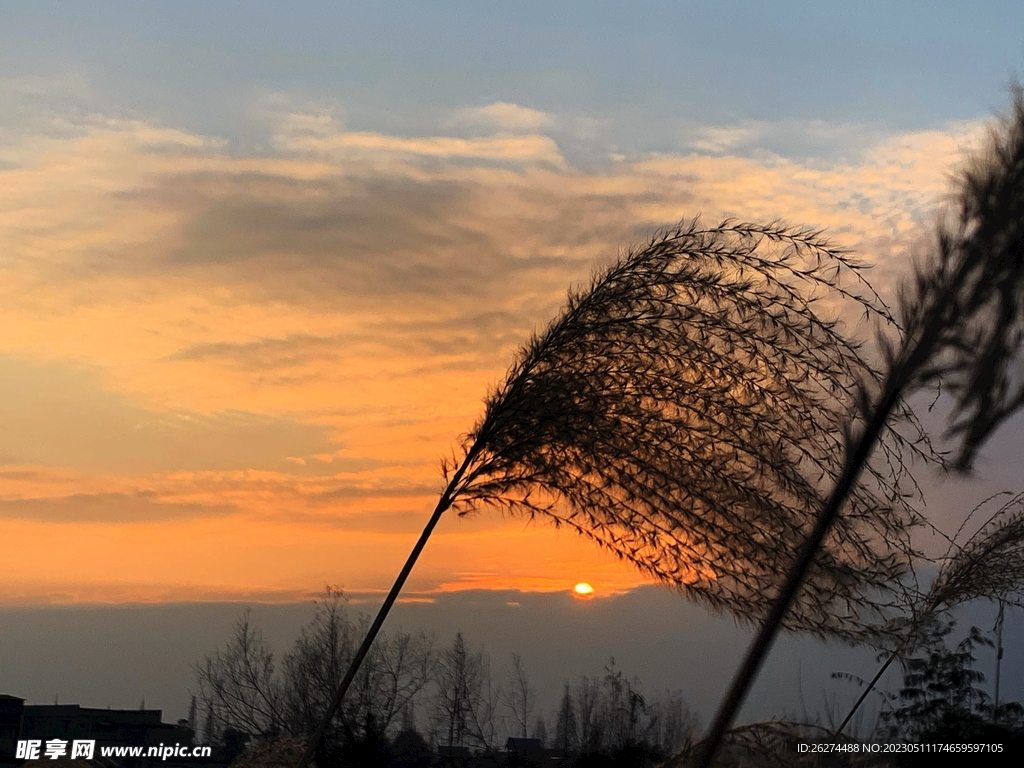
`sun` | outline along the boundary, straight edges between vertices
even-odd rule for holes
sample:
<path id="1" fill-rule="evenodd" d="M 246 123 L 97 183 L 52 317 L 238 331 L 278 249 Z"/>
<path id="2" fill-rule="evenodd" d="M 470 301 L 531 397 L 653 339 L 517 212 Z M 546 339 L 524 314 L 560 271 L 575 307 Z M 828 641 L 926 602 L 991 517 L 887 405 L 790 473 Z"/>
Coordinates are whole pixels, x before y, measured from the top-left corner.
<path id="1" fill-rule="evenodd" d="M 580 582 L 575 585 L 573 589 L 574 596 L 581 599 L 588 599 L 593 597 L 595 591 L 592 585 L 586 582 Z"/>

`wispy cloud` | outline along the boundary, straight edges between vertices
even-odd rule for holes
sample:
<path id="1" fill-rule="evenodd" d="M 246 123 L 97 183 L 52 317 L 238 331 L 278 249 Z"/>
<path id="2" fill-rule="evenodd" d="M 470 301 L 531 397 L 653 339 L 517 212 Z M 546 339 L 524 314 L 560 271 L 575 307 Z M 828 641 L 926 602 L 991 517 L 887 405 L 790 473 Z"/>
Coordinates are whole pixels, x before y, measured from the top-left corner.
<path id="1" fill-rule="evenodd" d="M 467 108 L 459 111 L 456 116 L 459 121 L 502 131 L 534 131 L 550 127 L 554 122 L 554 116 L 547 112 L 509 102 L 497 101 L 482 107 Z"/>
<path id="2" fill-rule="evenodd" d="M 471 138 L 448 136 L 402 137 L 364 131 L 330 130 L 331 124 L 322 117 L 315 122 L 307 118 L 300 120 L 294 115 L 273 138 L 274 147 L 282 152 L 325 157 L 336 161 L 427 158 L 450 160 L 467 160 L 517 164 L 536 163 L 562 168 L 567 165 L 553 138 L 539 133 L 511 133 Z"/>

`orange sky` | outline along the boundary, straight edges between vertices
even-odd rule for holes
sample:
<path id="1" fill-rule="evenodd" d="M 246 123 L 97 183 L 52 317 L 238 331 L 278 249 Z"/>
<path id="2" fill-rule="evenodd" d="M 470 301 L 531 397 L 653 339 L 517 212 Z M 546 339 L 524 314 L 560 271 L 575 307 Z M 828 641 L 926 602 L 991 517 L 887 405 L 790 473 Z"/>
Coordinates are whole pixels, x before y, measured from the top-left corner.
<path id="1" fill-rule="evenodd" d="M 0 565 L 0 602 L 150 601 L 230 598 L 291 599 L 317 593 L 328 583 L 359 593 L 386 589 L 430 512 L 441 485 L 439 461 L 476 420 L 484 394 L 500 381 L 519 344 L 556 314 L 567 288 L 661 225 L 698 213 L 709 223 L 729 215 L 822 227 L 878 265 L 871 280 L 885 291 L 908 265 L 907 249 L 934 209 L 950 167 L 979 134 L 977 124 L 888 137 L 849 160 L 825 162 L 729 155 L 731 136 L 709 130 L 701 153 L 612 158 L 603 169 L 577 169 L 563 158 L 539 111 L 500 102 L 473 117 L 492 121 L 492 135 L 474 139 L 351 132 L 320 114 L 278 113 L 271 151 L 255 157 L 232 153 L 220 140 L 138 120 L 86 120 L 63 136 L 22 135 L 0 148 L 0 524 L 6 550 Z M 643 583 L 633 570 L 570 534 L 481 511 L 474 518 L 443 520 L 410 581 L 410 595 L 471 588 L 566 590 L 586 579 L 602 594 Z"/>

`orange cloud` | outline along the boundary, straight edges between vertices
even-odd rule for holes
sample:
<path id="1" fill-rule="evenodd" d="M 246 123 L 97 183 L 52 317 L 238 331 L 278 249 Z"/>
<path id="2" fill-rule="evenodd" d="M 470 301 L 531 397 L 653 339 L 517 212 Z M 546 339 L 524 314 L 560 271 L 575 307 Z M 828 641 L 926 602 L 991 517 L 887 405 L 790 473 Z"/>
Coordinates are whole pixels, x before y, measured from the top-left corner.
<path id="1" fill-rule="evenodd" d="M 546 129 L 554 117 L 500 102 L 472 114 L 516 135 L 407 137 L 348 131 L 325 115 L 280 120 L 273 158 L 235 156 L 218 140 L 141 122 L 94 119 L 59 138 L 29 138 L 3 146 L 0 185 L 0 524 L 9 556 L 0 567 L 0 601 L 163 600 L 312 594 L 329 582 L 357 591 L 385 588 L 403 560 L 439 489 L 438 461 L 479 416 L 481 397 L 502 378 L 519 344 L 555 314 L 570 283 L 580 283 L 627 245 L 686 215 L 775 219 L 826 228 L 877 266 L 872 281 L 887 291 L 905 268 L 906 253 L 941 198 L 948 169 L 978 130 L 972 125 L 884 138 L 842 162 L 799 161 L 769 154 L 728 155 L 765 126 L 708 129 L 694 153 L 620 158 L 592 171 L 571 167 Z M 483 514 L 471 521 L 447 519 L 414 574 L 413 593 L 475 588 L 557 590 L 586 579 L 606 595 L 641 583 L 636 572 L 576 537 Z"/>

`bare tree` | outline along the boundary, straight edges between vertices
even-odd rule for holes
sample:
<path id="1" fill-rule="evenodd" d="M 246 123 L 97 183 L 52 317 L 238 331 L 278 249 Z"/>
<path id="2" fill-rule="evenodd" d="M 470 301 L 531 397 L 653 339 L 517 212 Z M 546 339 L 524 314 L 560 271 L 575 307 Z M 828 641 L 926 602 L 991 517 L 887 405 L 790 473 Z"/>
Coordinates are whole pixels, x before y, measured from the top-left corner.
<path id="1" fill-rule="evenodd" d="M 488 662 L 481 651 L 474 652 L 469 649 L 460 631 L 449 646 L 438 654 L 436 686 L 432 716 L 432 738 L 442 745 L 493 747 L 498 726 L 497 715 L 500 693 L 492 684 Z"/>
<path id="2" fill-rule="evenodd" d="M 369 621 L 364 615 L 355 621 L 348 615 L 341 592 L 328 589 L 324 598 L 318 602 L 313 620 L 303 628 L 293 650 L 285 657 L 283 688 L 289 731 L 306 736 L 315 730 L 321 714 L 328 704 L 355 652 L 358 642 L 365 633 Z M 423 634 L 400 633 L 394 636 L 381 638 L 362 667 L 353 687 L 353 694 L 332 725 L 330 740 L 365 737 L 367 729 L 375 729 L 383 733 L 392 730 L 407 707 L 412 707 L 416 696 L 428 685 L 433 675 L 433 639 Z"/>
<path id="3" fill-rule="evenodd" d="M 539 716 L 535 719 L 531 734 L 531 738 L 533 738 L 540 742 L 540 747 L 546 747 L 548 739 L 547 730 L 547 723 L 544 717 Z"/>
<path id="4" fill-rule="evenodd" d="M 387 728 L 391 726 L 397 716 L 413 712 L 416 698 L 427 687 L 434 676 L 435 657 L 433 652 L 434 638 L 422 632 L 416 635 L 401 633 L 386 638 L 379 646 L 379 671 L 375 687 L 378 692 L 376 698 L 379 721 Z"/>
<path id="5" fill-rule="evenodd" d="M 694 742 L 698 727 L 698 721 L 696 715 L 690 711 L 681 691 L 667 691 L 662 698 L 654 700 L 649 707 L 650 717 L 649 732 L 652 743 L 656 745 L 667 755 L 674 754 L 690 747 Z"/>
<path id="6" fill-rule="evenodd" d="M 646 698 L 641 692 L 638 680 L 626 678 L 621 669 L 616 668 L 614 657 L 605 668 L 602 701 L 605 739 L 608 746 L 620 746 L 639 743 L 647 736 L 645 722 L 648 709 Z"/>
<path id="7" fill-rule="evenodd" d="M 569 681 L 566 679 L 562 696 L 556 713 L 555 724 L 555 747 L 569 753 L 577 752 L 579 746 L 580 738 L 576 715 L 576 711 L 571 693 Z"/>
<path id="8" fill-rule="evenodd" d="M 499 715 L 503 700 L 501 686 L 494 683 L 491 675 L 489 659 L 482 651 L 471 651 L 462 633 L 458 632 L 450 645 L 437 653 L 434 694 L 428 701 L 431 740 L 438 746 L 469 746 L 493 752 L 497 745 L 497 739 L 504 726 L 504 719 Z"/>
<path id="9" fill-rule="evenodd" d="M 483 656 L 479 693 L 475 700 L 475 705 L 470 711 L 470 735 L 474 744 L 493 757 L 498 747 L 498 737 L 504 733 L 505 727 L 504 719 L 501 715 L 502 688 L 500 684 L 495 684 L 491 675 L 488 657 Z"/>
<path id="10" fill-rule="evenodd" d="M 604 743 L 606 727 L 601 714 L 600 684 L 584 675 L 579 682 L 575 689 L 576 710 L 579 726 L 579 745 L 582 752 L 586 753 L 598 751 Z"/>
<path id="11" fill-rule="evenodd" d="M 512 653 L 512 667 L 510 671 L 508 685 L 505 692 L 504 703 L 506 709 L 511 716 L 513 729 L 524 738 L 529 737 L 529 729 L 536 701 L 536 694 L 530 684 L 530 680 L 519 654 Z"/>
<path id="12" fill-rule="evenodd" d="M 663 696 L 652 699 L 645 694 L 638 679 L 628 677 L 611 660 L 600 679 L 596 680 L 584 676 L 574 685 L 566 681 L 554 721 L 554 747 L 564 750 L 568 755 L 589 754 L 603 754 L 611 760 L 621 750 L 633 750 L 633 754 L 656 758 L 677 752 L 693 743 L 698 723 L 684 702 L 681 692 L 666 692 Z"/>
<path id="13" fill-rule="evenodd" d="M 440 651 L 437 668 L 437 686 L 432 715 L 432 735 L 435 741 L 443 745 L 460 746 L 464 744 L 469 729 L 468 712 L 472 705 L 470 700 L 479 672 L 476 659 L 467 649 L 463 635 L 459 631 L 450 647 Z"/>
<path id="14" fill-rule="evenodd" d="M 307 738 L 317 727 L 320 714 L 327 705 L 366 630 L 368 618 L 349 616 L 342 592 L 329 589 L 317 603 L 313 619 L 302 628 L 293 648 L 278 665 L 248 611 L 239 619 L 225 648 L 214 653 L 195 669 L 199 694 L 207 713 L 207 740 L 213 742 L 229 730 L 261 741 L 287 735 Z M 404 711 L 411 713 L 414 701 L 434 678 L 433 639 L 424 634 L 400 633 L 382 637 L 361 669 L 351 697 L 331 721 L 324 744 L 333 749 L 341 745 L 397 731 Z"/>
<path id="15" fill-rule="evenodd" d="M 353 654 L 360 627 L 354 626 L 345 612 L 340 593 L 328 588 L 324 599 L 317 602 L 314 617 L 308 625 L 303 627 L 291 653 L 285 658 L 286 682 L 284 698 L 288 721 L 294 733 L 306 734 L 315 729 L 321 713 L 329 700 L 331 693 L 339 682 Z M 340 723 L 334 722 L 329 741 L 339 739 Z M 353 708 L 347 710 L 350 716 Z"/>
<path id="16" fill-rule="evenodd" d="M 206 714 L 203 731 L 203 743 L 212 745 L 219 742 L 221 734 L 216 713 L 215 706 L 212 700 L 205 701 L 206 709 Z"/>
<path id="17" fill-rule="evenodd" d="M 250 613 L 248 609 L 235 624 L 233 634 L 224 650 L 219 650 L 195 670 L 199 689 L 199 696 L 207 705 L 209 730 L 219 730 L 218 726 L 236 729 L 263 738 L 273 738 L 282 730 L 281 688 L 275 673 L 273 654 L 266 646 L 260 631 L 252 625 Z"/>

